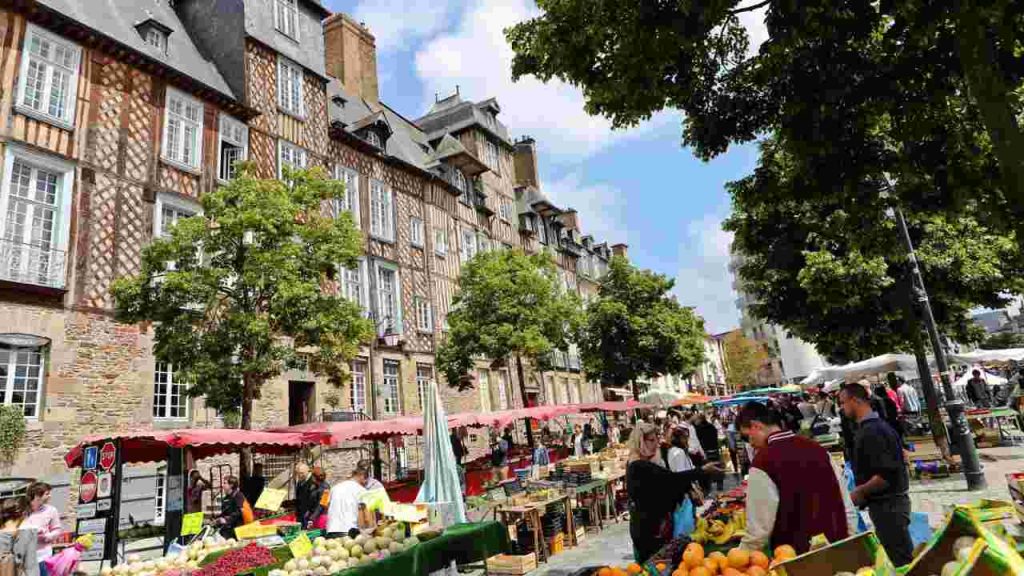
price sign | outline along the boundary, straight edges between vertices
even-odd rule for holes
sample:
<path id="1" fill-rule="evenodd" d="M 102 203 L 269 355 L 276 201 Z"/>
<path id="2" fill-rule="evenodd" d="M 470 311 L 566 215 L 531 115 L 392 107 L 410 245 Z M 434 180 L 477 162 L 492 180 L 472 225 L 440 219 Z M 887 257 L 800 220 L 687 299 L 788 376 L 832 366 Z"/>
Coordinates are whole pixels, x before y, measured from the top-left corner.
<path id="1" fill-rule="evenodd" d="M 198 534 L 202 529 L 203 519 L 204 517 L 203 512 L 196 512 L 183 515 L 182 518 L 182 522 L 181 535 L 191 535 Z"/>
<path id="2" fill-rule="evenodd" d="M 311 553 L 313 548 L 312 543 L 309 539 L 307 534 L 302 530 L 297 537 L 292 540 L 288 544 L 294 558 L 303 558 L 309 556 Z"/>
<path id="3" fill-rule="evenodd" d="M 271 511 L 278 511 L 287 495 L 287 491 L 282 489 L 265 488 L 262 492 L 257 500 L 255 508 Z"/>

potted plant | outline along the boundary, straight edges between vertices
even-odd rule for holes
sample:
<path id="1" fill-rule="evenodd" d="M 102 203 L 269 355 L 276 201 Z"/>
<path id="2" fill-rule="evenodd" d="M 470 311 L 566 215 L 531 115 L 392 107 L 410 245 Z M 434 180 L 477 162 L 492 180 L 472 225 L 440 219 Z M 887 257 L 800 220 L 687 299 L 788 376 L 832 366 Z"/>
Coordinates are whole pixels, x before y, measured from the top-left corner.
<path id="1" fill-rule="evenodd" d="M 4 475 L 9 475 L 19 451 L 24 441 L 27 432 L 23 409 L 15 405 L 1 405 L 0 410 L 0 469 Z"/>

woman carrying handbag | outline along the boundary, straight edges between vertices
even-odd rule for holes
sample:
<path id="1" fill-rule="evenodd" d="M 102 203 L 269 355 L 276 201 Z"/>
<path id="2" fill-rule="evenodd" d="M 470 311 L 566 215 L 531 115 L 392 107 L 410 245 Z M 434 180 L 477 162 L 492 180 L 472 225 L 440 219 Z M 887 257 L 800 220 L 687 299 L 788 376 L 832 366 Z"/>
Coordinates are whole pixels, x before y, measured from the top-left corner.
<path id="1" fill-rule="evenodd" d="M 0 505 L 0 576 L 39 576 L 39 565 L 36 554 L 37 546 L 37 535 L 35 530 L 24 527 L 23 523 L 29 515 L 29 503 L 26 497 L 15 497 L 4 500 Z"/>

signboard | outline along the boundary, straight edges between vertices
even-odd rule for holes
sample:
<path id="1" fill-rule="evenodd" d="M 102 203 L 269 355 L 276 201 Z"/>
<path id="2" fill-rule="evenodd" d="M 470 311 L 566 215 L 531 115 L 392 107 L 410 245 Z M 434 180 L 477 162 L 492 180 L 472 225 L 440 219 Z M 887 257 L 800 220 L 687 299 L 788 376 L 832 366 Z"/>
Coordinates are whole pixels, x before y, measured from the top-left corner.
<path id="1" fill-rule="evenodd" d="M 179 512 L 183 510 L 184 499 L 184 495 L 181 476 L 173 474 L 167 475 L 166 483 L 165 508 L 167 512 Z"/>
<path id="2" fill-rule="evenodd" d="M 111 496 L 113 483 L 113 478 L 111 474 L 107 472 L 97 474 L 98 475 L 97 498 L 108 498 Z"/>
<path id="3" fill-rule="evenodd" d="M 97 503 L 91 504 L 82 504 L 76 507 L 76 514 L 77 518 L 82 519 L 92 518 L 96 516 L 97 510 Z"/>
<path id="4" fill-rule="evenodd" d="M 181 532 L 181 536 L 198 534 L 202 529 L 203 520 L 204 516 L 203 512 L 196 512 L 183 515 Z"/>
<path id="5" fill-rule="evenodd" d="M 270 488 L 265 488 L 258 498 L 255 507 L 261 509 L 275 512 L 279 510 L 284 500 L 287 496 L 287 490 Z"/>
<path id="6" fill-rule="evenodd" d="M 95 470 L 98 464 L 99 448 L 96 446 L 90 446 L 85 448 L 82 468 L 86 470 Z"/>
<path id="7" fill-rule="evenodd" d="M 96 498 L 98 479 L 96 473 L 92 471 L 87 471 L 82 474 L 79 490 L 80 500 L 83 503 L 90 503 Z"/>
<path id="8" fill-rule="evenodd" d="M 116 461 L 117 451 L 113 442 L 106 442 L 100 451 L 99 464 L 103 470 L 108 471 L 113 467 Z"/>
<path id="9" fill-rule="evenodd" d="M 105 532 L 106 524 L 106 518 L 97 518 L 99 519 L 83 520 L 79 520 L 77 526 L 76 534 L 83 535 L 89 533 L 97 534 L 102 534 Z"/>
<path id="10" fill-rule="evenodd" d="M 112 506 L 112 502 L 110 498 L 98 500 L 93 509 L 95 514 L 96 511 L 100 512 L 109 511 Z"/>
<path id="11" fill-rule="evenodd" d="M 310 555 L 313 547 L 305 531 L 300 531 L 298 536 L 291 540 L 288 544 L 294 558 L 299 559 Z"/>
<path id="12" fill-rule="evenodd" d="M 79 560 L 86 561 L 103 560 L 105 556 L 106 542 L 106 535 L 103 533 L 95 533 L 93 546 L 89 549 L 84 551 L 83 552 Z"/>

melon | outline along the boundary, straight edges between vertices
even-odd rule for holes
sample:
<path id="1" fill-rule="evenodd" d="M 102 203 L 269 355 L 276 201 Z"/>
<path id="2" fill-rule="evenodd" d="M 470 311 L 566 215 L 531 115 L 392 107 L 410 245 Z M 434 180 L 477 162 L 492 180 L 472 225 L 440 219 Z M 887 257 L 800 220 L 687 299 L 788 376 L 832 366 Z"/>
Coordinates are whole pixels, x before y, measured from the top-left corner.
<path id="1" fill-rule="evenodd" d="M 400 553 L 403 549 L 402 545 L 398 542 L 393 542 L 389 545 L 388 550 L 393 554 Z"/>

